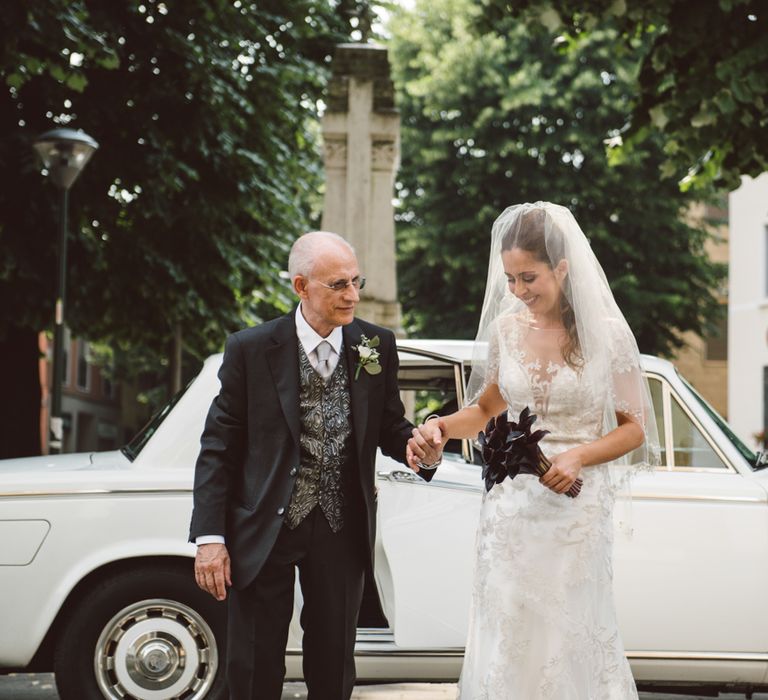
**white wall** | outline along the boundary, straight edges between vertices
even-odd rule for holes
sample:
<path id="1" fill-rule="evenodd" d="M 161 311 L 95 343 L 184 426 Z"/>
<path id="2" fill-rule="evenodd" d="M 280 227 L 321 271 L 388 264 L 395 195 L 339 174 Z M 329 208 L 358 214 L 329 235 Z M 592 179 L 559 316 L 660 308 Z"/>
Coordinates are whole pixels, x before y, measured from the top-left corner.
<path id="1" fill-rule="evenodd" d="M 753 434 L 762 429 L 764 418 L 763 395 L 763 368 L 768 366 L 768 240 L 768 172 L 755 179 L 743 177 L 741 186 L 729 195 L 730 260 L 729 265 L 729 312 L 728 412 L 729 422 L 737 434 L 750 446 L 757 446 Z"/>

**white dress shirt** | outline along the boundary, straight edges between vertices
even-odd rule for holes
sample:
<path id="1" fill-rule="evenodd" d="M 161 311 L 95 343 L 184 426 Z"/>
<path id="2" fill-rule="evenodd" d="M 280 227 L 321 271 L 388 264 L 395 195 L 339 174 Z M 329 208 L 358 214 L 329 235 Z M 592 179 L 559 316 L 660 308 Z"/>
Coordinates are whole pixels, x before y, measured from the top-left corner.
<path id="1" fill-rule="evenodd" d="M 325 341 L 329 343 L 334 351 L 331 355 L 328 361 L 332 370 L 335 369 L 339 359 L 343 342 L 342 326 L 335 327 L 328 336 L 324 338 L 317 333 L 309 324 L 304 317 L 300 303 L 295 314 L 295 318 L 297 337 L 313 367 L 317 367 L 317 357 L 315 351 L 317 347 L 321 342 Z"/>
<path id="2" fill-rule="evenodd" d="M 327 341 L 331 346 L 333 351 L 328 361 L 331 368 L 335 369 L 339 359 L 343 343 L 342 326 L 334 328 L 328 336 L 324 338 L 317 333 L 304 318 L 300 303 L 295 314 L 295 320 L 297 336 L 313 368 L 317 367 L 318 358 L 315 351 L 320 342 Z M 225 544 L 225 538 L 220 535 L 204 535 L 196 537 L 195 544 L 199 545 L 215 543 Z"/>

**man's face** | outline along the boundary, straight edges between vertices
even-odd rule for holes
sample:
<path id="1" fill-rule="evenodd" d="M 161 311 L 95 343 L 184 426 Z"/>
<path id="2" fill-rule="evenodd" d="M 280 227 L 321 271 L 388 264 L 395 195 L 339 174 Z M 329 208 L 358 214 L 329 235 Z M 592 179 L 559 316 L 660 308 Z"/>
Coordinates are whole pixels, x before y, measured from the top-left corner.
<path id="1" fill-rule="evenodd" d="M 342 244 L 329 243 L 317 257 L 308 276 L 299 275 L 294 280 L 294 287 L 302 302 L 302 310 L 305 318 L 315 331 L 325 338 L 335 327 L 349 324 L 353 320 L 356 305 L 359 300 L 359 290 L 352 282 L 359 282 L 360 274 L 355 254 Z M 341 282 L 347 282 L 347 285 L 338 290 L 330 289 L 327 285 L 341 286 Z"/>

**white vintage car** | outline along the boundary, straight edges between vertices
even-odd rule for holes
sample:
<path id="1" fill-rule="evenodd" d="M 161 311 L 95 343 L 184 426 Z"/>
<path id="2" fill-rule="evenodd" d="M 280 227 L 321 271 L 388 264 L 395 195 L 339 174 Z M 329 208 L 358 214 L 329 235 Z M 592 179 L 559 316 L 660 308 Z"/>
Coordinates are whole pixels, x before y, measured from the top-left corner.
<path id="1" fill-rule="evenodd" d="M 193 546 L 187 543 L 193 470 L 205 414 L 218 388 L 216 373 L 222 357 L 214 355 L 205 364 L 199 376 L 122 451 L 0 461 L 0 667 L 5 670 L 54 670 L 62 700 L 223 698 L 224 606 L 196 589 L 192 572 Z M 616 509 L 615 593 L 624 641 L 636 680 L 645 686 L 710 686 L 744 691 L 768 687 L 768 471 L 666 360 L 645 357 L 665 453 L 662 468 L 636 478 L 631 486 L 632 508 L 620 500 Z M 361 681 L 455 680 L 460 670 L 466 633 L 476 525 L 484 486 L 471 441 L 453 441 L 434 479 L 429 485 L 400 464 L 380 455 L 377 465 L 379 517 L 375 581 L 369 581 L 360 617 L 356 656 Z M 462 405 L 472 343 L 459 341 L 403 341 L 400 346 L 402 393 L 412 419 Z M 287 660 L 288 678 L 301 678 L 300 627 L 293 621 Z"/>

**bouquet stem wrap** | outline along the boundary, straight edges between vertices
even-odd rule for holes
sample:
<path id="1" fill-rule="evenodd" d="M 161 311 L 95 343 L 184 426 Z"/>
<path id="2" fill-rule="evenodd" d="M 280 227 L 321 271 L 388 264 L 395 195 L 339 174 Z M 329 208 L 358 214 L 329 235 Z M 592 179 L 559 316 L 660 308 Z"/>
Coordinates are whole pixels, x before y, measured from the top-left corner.
<path id="1" fill-rule="evenodd" d="M 481 445 L 484 464 L 482 475 L 485 481 L 487 491 L 508 477 L 512 479 L 520 473 L 541 477 L 548 472 L 552 465 L 551 461 L 544 455 L 538 443 L 550 431 L 542 430 L 531 432 L 531 426 L 538 417 L 529 410 L 527 406 L 521 412 L 517 422 L 509 421 L 507 410 L 489 421 L 484 432 L 478 433 L 478 441 Z M 584 482 L 579 477 L 564 494 L 574 499 L 579 493 Z"/>

